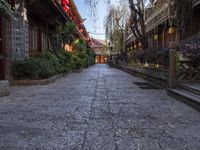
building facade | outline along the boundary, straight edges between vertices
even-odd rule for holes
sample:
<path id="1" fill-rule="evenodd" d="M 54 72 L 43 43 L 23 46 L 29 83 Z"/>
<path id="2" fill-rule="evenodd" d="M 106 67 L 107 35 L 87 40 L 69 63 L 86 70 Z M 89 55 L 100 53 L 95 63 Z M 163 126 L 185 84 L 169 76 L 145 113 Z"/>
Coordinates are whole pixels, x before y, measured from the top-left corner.
<path id="1" fill-rule="evenodd" d="M 106 56 L 108 56 L 106 52 L 106 47 L 103 41 L 97 39 L 91 38 L 91 46 L 94 51 L 95 51 L 96 57 L 96 63 L 107 63 L 108 57 Z"/>
<path id="2" fill-rule="evenodd" d="M 177 14 L 175 6 L 175 0 L 151 0 L 150 2 L 145 9 L 144 16 L 144 20 L 146 29 L 146 33 L 148 38 L 149 47 L 152 48 L 168 47 L 170 42 L 183 40 L 180 31 L 177 27 Z M 193 10 L 191 30 L 191 36 L 199 32 L 200 30 L 200 22 L 198 18 L 200 17 L 200 0 L 193 0 Z M 137 40 L 133 35 L 131 30 L 129 28 L 129 30 L 126 34 L 126 47 L 127 51 L 129 51 L 140 48 L 140 44 Z"/>
<path id="3" fill-rule="evenodd" d="M 83 21 L 76 7 L 75 3 L 71 0 L 47 0 L 43 1 L 27 0 L 24 1 L 20 0 L 9 0 L 8 2 L 11 6 L 13 10 L 12 16 L 5 18 L 7 17 L 0 16 L 0 80 L 7 80 L 12 81 L 12 63 L 15 61 L 19 61 L 30 58 L 39 56 L 48 50 L 52 48 L 51 43 L 51 38 L 52 34 L 56 33 L 56 28 L 60 25 L 64 25 L 67 23 L 74 23 L 76 27 L 76 30 L 73 34 L 73 40 L 77 38 L 83 39 L 87 42 L 90 40 L 87 32 L 83 24 Z"/>

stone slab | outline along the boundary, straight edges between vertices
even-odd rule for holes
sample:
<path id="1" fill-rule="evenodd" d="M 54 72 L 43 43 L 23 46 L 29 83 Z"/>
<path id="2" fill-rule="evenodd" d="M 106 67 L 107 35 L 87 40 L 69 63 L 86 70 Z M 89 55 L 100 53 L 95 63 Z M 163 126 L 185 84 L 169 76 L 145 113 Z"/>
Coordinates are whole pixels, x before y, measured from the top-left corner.
<path id="1" fill-rule="evenodd" d="M 105 65 L 99 64 L 83 70 L 83 72 L 70 74 L 48 85 L 14 86 L 10 87 L 11 94 L 9 96 L 0 98 L 0 150 L 97 150 L 162 150 L 184 150 L 186 149 L 191 150 L 200 148 L 200 113 L 194 109 L 182 103 L 167 95 L 166 90 L 158 89 L 151 89 L 143 90 L 132 82 L 141 82 L 144 80 L 114 68 L 110 68 Z M 98 89 L 99 81 L 104 81 L 101 85 L 105 89 Z"/>
<path id="2" fill-rule="evenodd" d="M 9 82 L 7 80 L 4 80 L 0 81 L 0 97 L 3 96 L 8 96 L 9 94 Z"/>

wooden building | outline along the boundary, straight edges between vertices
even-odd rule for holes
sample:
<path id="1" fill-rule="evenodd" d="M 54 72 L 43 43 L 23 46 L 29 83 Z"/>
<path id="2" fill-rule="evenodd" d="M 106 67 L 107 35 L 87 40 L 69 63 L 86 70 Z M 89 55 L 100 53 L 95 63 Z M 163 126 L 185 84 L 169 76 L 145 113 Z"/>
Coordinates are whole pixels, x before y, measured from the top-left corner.
<path id="1" fill-rule="evenodd" d="M 148 39 L 149 47 L 155 48 L 162 47 L 168 47 L 170 42 L 174 41 L 178 41 L 182 40 L 182 38 L 180 34 L 176 24 L 177 16 L 175 6 L 175 0 L 151 0 L 145 9 L 144 18 L 146 30 L 146 32 Z M 199 19 L 200 15 L 200 0 L 193 0 L 193 14 L 191 26 L 192 30 L 190 37 L 191 36 L 199 32 L 200 30 L 200 23 Z M 129 32 L 126 33 L 126 42 L 125 40 L 127 52 L 128 51 L 140 48 L 140 44 L 136 39 L 132 33 L 132 32 L 129 28 Z"/>
<path id="2" fill-rule="evenodd" d="M 6 79 L 12 81 L 12 63 L 15 61 L 19 61 L 33 57 L 37 57 L 48 50 L 52 48 L 51 36 L 56 33 L 56 28 L 60 25 L 66 25 L 66 23 L 74 23 L 76 27 L 76 30 L 73 34 L 73 40 L 79 38 L 83 39 L 87 42 L 90 42 L 89 36 L 83 24 L 83 20 L 80 15 L 76 7 L 75 3 L 71 0 L 70 1 L 66 0 L 8 0 L 13 9 L 12 15 L 13 17 L 6 18 L 0 15 L 0 79 Z"/>
<path id="3" fill-rule="evenodd" d="M 192 35 L 194 35 L 198 33 L 199 33 L 199 37 L 200 35 L 200 19 L 199 21 L 200 17 L 200 0 L 194 0 L 193 3 L 193 11 L 192 26 Z"/>
<path id="4" fill-rule="evenodd" d="M 96 56 L 96 63 L 107 63 L 107 56 L 104 42 L 100 40 L 92 38 L 91 39 L 91 45 L 92 49 L 94 49 Z"/>

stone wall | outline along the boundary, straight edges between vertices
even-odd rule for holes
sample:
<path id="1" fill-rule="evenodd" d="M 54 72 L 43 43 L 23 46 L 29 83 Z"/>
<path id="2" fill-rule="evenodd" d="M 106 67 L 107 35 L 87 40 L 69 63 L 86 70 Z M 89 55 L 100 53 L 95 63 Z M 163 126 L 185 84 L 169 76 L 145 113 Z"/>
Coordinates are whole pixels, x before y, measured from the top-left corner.
<path id="1" fill-rule="evenodd" d="M 169 74 L 168 70 L 165 70 L 157 68 L 140 67 L 129 66 L 125 65 L 122 64 L 118 65 L 113 64 L 114 67 L 118 68 L 135 76 L 138 76 L 143 78 L 151 82 L 156 83 L 154 84 L 160 87 L 168 87 L 169 78 Z"/>
<path id="2" fill-rule="evenodd" d="M 4 18 L 3 20 L 3 24 L 4 34 L 3 32 L 4 38 L 5 58 L 5 79 L 9 80 L 10 82 L 12 79 L 12 65 L 13 61 L 24 60 L 24 59 L 29 57 L 29 41 L 28 26 L 28 22 L 25 18 L 27 13 L 25 8 L 21 8 L 18 12 L 13 13 L 14 18 Z"/>
<path id="3" fill-rule="evenodd" d="M 12 44 L 13 60 L 23 60 L 29 56 L 29 43 L 28 38 L 29 40 L 28 31 L 28 22 L 23 19 L 25 18 L 18 13 L 16 13 L 15 16 L 16 20 L 11 20 L 11 24 L 12 30 L 11 28 L 12 36 Z"/>

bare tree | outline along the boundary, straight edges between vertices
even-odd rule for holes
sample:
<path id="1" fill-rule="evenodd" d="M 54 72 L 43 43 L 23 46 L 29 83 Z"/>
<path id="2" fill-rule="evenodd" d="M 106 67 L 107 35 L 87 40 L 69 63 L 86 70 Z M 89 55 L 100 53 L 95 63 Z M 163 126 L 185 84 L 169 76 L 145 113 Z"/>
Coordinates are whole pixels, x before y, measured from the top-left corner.
<path id="1" fill-rule="evenodd" d="M 90 14 L 88 14 L 90 18 L 91 21 L 92 19 L 94 30 L 97 28 L 98 21 L 99 19 L 97 13 L 98 15 L 98 8 L 100 0 L 85 0 L 85 3 L 88 7 L 88 13 Z M 103 0 L 104 3 L 106 7 L 109 7 L 111 3 L 111 0 Z"/>
<path id="2" fill-rule="evenodd" d="M 126 4 L 128 3 L 124 3 L 127 1 L 122 1 L 117 7 L 113 6 L 112 5 L 109 11 L 108 10 L 108 15 L 107 15 L 105 24 L 106 28 L 106 37 L 109 39 L 113 39 L 113 43 L 117 43 L 118 46 L 116 47 L 119 49 L 120 53 L 120 57 L 121 61 L 122 61 L 126 59 L 125 44 L 125 34 L 126 30 L 125 29 L 125 25 L 129 15 L 128 6 Z M 115 38 L 113 37 L 115 34 Z M 119 33 L 120 31 L 120 35 Z M 120 47 L 119 45 L 120 43 Z"/>
<path id="3" fill-rule="evenodd" d="M 137 40 L 141 43 L 143 49 L 149 48 L 148 47 L 148 41 L 145 28 L 144 15 L 145 4 L 145 0 L 129 0 L 131 14 L 130 19 L 131 31 L 132 29 L 133 34 Z"/>
<path id="4" fill-rule="evenodd" d="M 110 10 L 108 12 L 107 16 L 105 18 L 105 23 L 106 37 L 109 39 L 113 38 L 111 37 L 115 27 L 117 26 L 116 21 L 114 15 L 116 10 L 114 6 L 110 6 Z"/>

